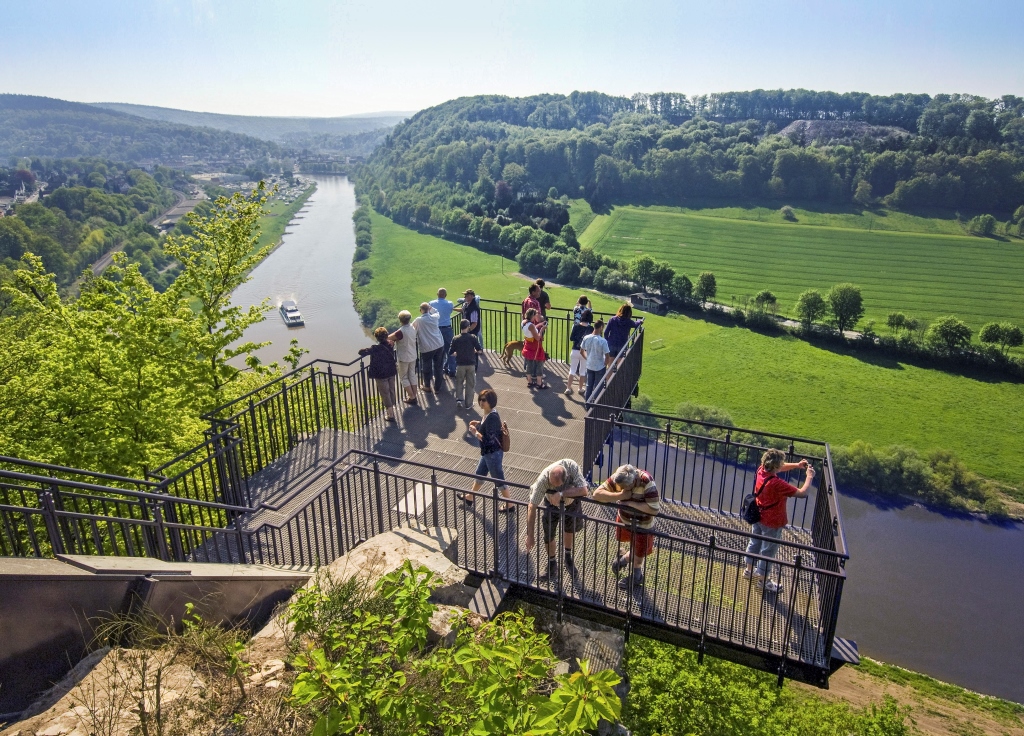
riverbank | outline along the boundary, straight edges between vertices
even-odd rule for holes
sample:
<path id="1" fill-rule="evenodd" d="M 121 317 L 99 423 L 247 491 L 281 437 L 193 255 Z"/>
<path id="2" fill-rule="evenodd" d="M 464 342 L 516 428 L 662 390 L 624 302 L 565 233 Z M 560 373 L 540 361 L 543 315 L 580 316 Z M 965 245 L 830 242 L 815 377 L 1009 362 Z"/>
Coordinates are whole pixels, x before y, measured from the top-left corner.
<path id="1" fill-rule="evenodd" d="M 317 187 L 315 180 L 305 189 L 303 193 L 289 204 L 279 200 L 272 200 L 266 208 L 267 212 L 260 220 L 260 235 L 254 251 L 272 243 L 271 253 L 282 244 L 285 231 L 295 216 L 307 202 Z"/>

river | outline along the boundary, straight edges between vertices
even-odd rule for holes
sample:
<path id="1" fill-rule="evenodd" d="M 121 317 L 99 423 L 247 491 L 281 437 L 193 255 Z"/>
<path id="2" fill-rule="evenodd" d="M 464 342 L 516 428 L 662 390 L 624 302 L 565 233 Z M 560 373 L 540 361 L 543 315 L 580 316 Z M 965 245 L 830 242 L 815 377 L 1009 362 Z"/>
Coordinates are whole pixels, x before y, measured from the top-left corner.
<path id="1" fill-rule="evenodd" d="M 847 494 L 841 501 L 850 556 L 837 634 L 858 641 L 861 653 L 982 692 L 1024 703 L 1024 526 L 996 525 L 912 506 L 889 508 Z M 279 360 L 287 350 L 288 340 L 294 336 L 312 357 L 348 361 L 369 341 L 353 308 L 350 283 L 351 259 L 355 244 L 351 216 L 355 206 L 353 185 L 344 177 L 317 176 L 318 187 L 299 217 L 287 230 L 281 246 L 252 273 L 253 279 L 235 292 L 236 303 L 247 307 L 269 297 L 276 307 L 284 299 L 295 299 L 307 322 L 305 328 L 287 329 L 276 311 L 247 333 L 250 339 L 275 343 L 259 352 L 263 361 Z"/>

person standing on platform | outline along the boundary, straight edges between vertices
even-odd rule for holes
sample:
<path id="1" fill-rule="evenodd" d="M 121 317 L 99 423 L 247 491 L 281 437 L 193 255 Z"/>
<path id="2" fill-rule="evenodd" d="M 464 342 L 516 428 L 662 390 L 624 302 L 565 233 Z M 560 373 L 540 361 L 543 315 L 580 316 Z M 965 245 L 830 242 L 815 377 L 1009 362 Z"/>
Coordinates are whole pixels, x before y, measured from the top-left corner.
<path id="1" fill-rule="evenodd" d="M 655 518 L 660 512 L 660 494 L 652 476 L 648 472 L 627 464 L 619 467 L 611 476 L 594 491 L 593 498 L 596 502 L 618 504 L 616 539 L 625 545 L 623 553 L 610 565 L 615 576 L 631 565 L 631 574 L 619 581 L 618 588 L 628 591 L 631 579 L 634 588 L 644 585 L 644 560 L 654 551 L 655 539 L 651 532 Z"/>
<path id="2" fill-rule="evenodd" d="M 557 546 L 558 542 L 558 528 L 561 520 L 563 532 L 563 553 L 566 566 L 571 572 L 575 570 L 573 555 L 575 533 L 583 528 L 584 520 L 578 498 L 589 494 L 589 486 L 578 464 L 570 459 L 562 459 L 545 468 L 531 487 L 531 496 L 527 511 L 527 528 L 525 551 L 531 553 L 535 545 L 536 510 L 540 505 L 543 509 L 542 526 L 548 559 L 546 572 L 540 576 L 540 580 L 554 580 L 558 572 Z M 565 503 L 564 516 L 559 506 L 563 499 Z"/>
<path id="3" fill-rule="evenodd" d="M 578 389 L 580 393 L 584 393 L 587 371 L 581 351 L 581 345 L 584 338 L 592 333 L 593 329 L 592 324 L 593 315 L 590 309 L 585 309 L 573 326 L 570 336 L 571 348 L 569 372 L 565 393 L 569 395 L 573 394 L 573 386 L 574 378 L 578 383 Z"/>
<path id="4" fill-rule="evenodd" d="M 543 371 L 543 364 L 546 360 L 546 354 L 543 347 L 543 339 L 545 323 L 538 320 L 539 315 L 537 310 L 532 307 L 526 310 L 521 324 L 523 339 L 522 355 L 524 359 L 528 388 L 546 389 L 548 385 L 544 382 Z"/>
<path id="5" fill-rule="evenodd" d="M 397 372 L 394 349 L 389 340 L 389 335 L 385 327 L 377 327 L 373 333 L 376 342 L 373 346 L 360 349 L 357 354 L 364 357 L 369 356 L 370 360 L 367 372 L 368 377 L 374 379 L 379 394 L 385 407 L 385 417 L 388 422 L 396 422 L 396 378 Z"/>
<path id="6" fill-rule="evenodd" d="M 471 325 L 468 333 L 477 337 L 482 349 L 485 345 L 482 333 L 482 317 L 480 301 L 473 289 L 467 289 L 464 293 L 463 299 L 454 311 L 461 314 L 462 318 L 470 320 Z"/>
<path id="7" fill-rule="evenodd" d="M 454 380 L 454 387 L 457 409 L 472 408 L 472 398 L 475 394 L 476 376 L 476 359 L 482 350 L 476 337 L 468 332 L 471 324 L 468 319 L 461 319 L 461 334 L 452 340 L 451 347 L 451 354 L 456 363 L 456 368 Z"/>
<path id="8" fill-rule="evenodd" d="M 396 347 L 398 363 L 398 381 L 405 389 L 406 396 L 405 403 L 410 404 L 417 404 L 417 373 L 416 369 L 417 353 L 416 332 L 411 323 L 411 313 L 406 310 L 401 310 L 398 315 L 400 325 L 399 329 L 389 335 L 389 339 Z"/>
<path id="9" fill-rule="evenodd" d="M 535 283 L 530 285 L 528 295 L 523 301 L 521 305 L 521 315 L 524 319 L 528 310 L 534 309 L 538 315 L 536 321 L 540 321 L 541 317 L 541 308 L 539 299 L 539 295 L 541 291 L 540 286 Z"/>
<path id="10" fill-rule="evenodd" d="M 786 463 L 784 451 L 777 449 L 769 449 L 763 455 L 756 475 L 753 495 L 760 514 L 760 520 L 752 525 L 751 531 L 755 536 L 750 539 L 746 554 L 774 559 L 778 551 L 778 542 L 788 521 L 787 510 L 787 498 L 806 498 L 815 475 L 815 469 L 804 459 L 797 463 Z M 747 556 L 743 578 L 753 578 L 759 588 L 768 593 L 778 593 L 783 589 L 781 584 L 771 580 L 771 566 L 766 559 L 757 559 Z M 778 477 L 777 473 L 790 471 L 806 469 L 805 481 L 799 489 Z"/>
<path id="11" fill-rule="evenodd" d="M 622 304 L 617 311 L 616 315 L 609 319 L 605 333 L 612 359 L 616 358 L 629 339 L 632 330 L 643 324 L 643 318 L 632 320 L 632 306 L 628 304 Z"/>
<path id="12" fill-rule="evenodd" d="M 430 301 L 429 305 L 438 312 L 439 327 L 444 343 L 443 351 L 444 373 L 450 376 L 454 376 L 456 363 L 450 352 L 450 346 L 454 336 L 454 330 L 452 324 L 452 315 L 455 305 L 447 297 L 447 290 L 441 287 L 437 293 L 437 299 Z"/>
<path id="13" fill-rule="evenodd" d="M 581 355 L 585 361 L 587 372 L 587 381 L 585 397 L 585 403 L 589 404 L 599 391 L 600 386 L 613 359 L 607 340 L 603 337 L 604 323 L 601 319 L 594 323 L 592 333 L 581 340 Z"/>
<path id="14" fill-rule="evenodd" d="M 442 372 L 444 361 L 443 355 L 444 343 L 440 330 L 438 312 L 427 303 L 420 304 L 420 315 L 413 324 L 416 330 L 424 381 L 424 390 L 429 393 L 441 393 L 444 388 L 444 381 Z"/>
<path id="15" fill-rule="evenodd" d="M 479 393 L 477 401 L 481 411 L 484 415 L 484 420 L 474 420 L 469 423 L 469 430 L 480 441 L 481 458 L 475 471 L 476 476 L 489 476 L 493 479 L 496 488 L 506 503 L 499 505 L 499 512 L 509 512 L 515 507 L 506 501 L 512 497 L 505 483 L 503 467 L 504 452 L 502 446 L 503 424 L 496 409 L 498 395 L 491 389 L 484 389 Z M 482 489 L 483 480 L 474 479 L 470 493 L 460 493 L 456 495 L 468 506 L 472 506 L 475 495 Z"/>
<path id="16" fill-rule="evenodd" d="M 579 298 L 577 303 L 574 307 L 573 314 L 574 324 L 578 324 L 581 320 L 583 312 L 591 309 L 589 298 L 585 295 L 581 295 Z"/>
<path id="17" fill-rule="evenodd" d="M 539 289 L 537 296 L 539 304 L 541 320 L 547 321 L 547 311 L 551 309 L 550 299 L 548 294 L 545 290 L 546 283 L 543 278 L 538 278 L 535 282 Z"/>

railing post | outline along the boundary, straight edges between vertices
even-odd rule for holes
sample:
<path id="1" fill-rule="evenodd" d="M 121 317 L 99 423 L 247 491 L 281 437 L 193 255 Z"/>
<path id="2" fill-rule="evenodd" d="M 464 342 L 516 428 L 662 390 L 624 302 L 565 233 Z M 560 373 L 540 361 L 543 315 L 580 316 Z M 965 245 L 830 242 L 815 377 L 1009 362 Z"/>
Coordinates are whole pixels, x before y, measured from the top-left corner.
<path id="1" fill-rule="evenodd" d="M 624 637 L 627 642 L 631 632 L 633 613 L 633 606 L 635 594 L 634 588 L 635 580 L 634 569 L 636 545 L 636 516 L 630 516 L 629 526 L 630 530 L 629 553 L 629 563 L 626 570 L 628 576 L 626 589 L 627 593 L 626 620 L 624 628 Z M 617 519 L 622 520 L 622 515 L 618 514 Z M 618 552 L 618 546 L 616 543 L 616 555 Z"/>
<path id="2" fill-rule="evenodd" d="M 318 433 L 320 432 L 322 428 L 319 410 L 319 402 L 317 392 L 317 373 L 314 365 L 310 365 L 310 374 L 312 385 L 313 407 L 316 428 Z"/>
<path id="3" fill-rule="evenodd" d="M 342 429 L 339 425 L 337 411 L 335 392 L 335 386 L 332 368 L 332 366 L 328 364 L 327 378 L 328 376 L 328 392 L 330 401 L 332 428 L 336 430 L 340 430 Z"/>
<path id="4" fill-rule="evenodd" d="M 378 520 L 378 533 L 384 533 L 383 520 L 383 503 L 380 476 L 378 459 L 374 458 L 373 463 L 374 477 L 375 483 L 376 501 Z"/>
<path id="5" fill-rule="evenodd" d="M 63 539 L 60 533 L 59 525 L 53 498 L 51 492 L 44 492 L 41 496 L 43 517 L 48 536 L 54 555 L 66 553 Z"/>
<path id="6" fill-rule="evenodd" d="M 255 448 L 257 467 L 257 471 L 263 469 L 261 449 L 261 444 L 255 411 L 253 399 L 249 398 L 249 408 L 251 431 L 252 438 Z"/>
<path id="7" fill-rule="evenodd" d="M 559 529 L 556 553 L 558 576 L 555 582 L 558 590 L 557 613 L 557 622 L 561 624 L 563 619 L 564 599 L 564 591 L 565 587 L 562 580 L 564 573 L 564 529 L 565 501 L 564 497 L 560 493 L 559 510 Z"/>
<path id="8" fill-rule="evenodd" d="M 503 345 L 508 345 L 508 340 L 509 332 L 508 330 L 509 326 L 508 307 L 506 303 L 503 308 L 504 312 L 503 319 Z M 481 318 L 482 321 L 482 315 Z"/>
<path id="9" fill-rule="evenodd" d="M 498 573 L 500 557 L 498 545 L 500 536 L 498 532 L 498 523 L 501 515 L 498 509 L 499 494 L 496 482 L 492 487 L 492 497 L 493 517 L 492 533 L 484 538 L 486 540 L 490 537 L 490 541 L 493 546 L 492 565 L 491 577 L 500 577 Z"/>
<path id="10" fill-rule="evenodd" d="M 184 547 L 181 538 L 181 530 L 176 528 L 169 528 L 171 544 L 171 552 L 175 561 L 185 561 Z M 175 525 L 178 521 L 174 505 L 172 501 L 163 501 L 162 519 Z"/>
<path id="11" fill-rule="evenodd" d="M 216 469 L 220 491 L 220 502 L 233 505 L 239 505 L 239 500 L 235 497 L 234 490 L 230 486 L 225 466 L 224 449 L 225 448 L 221 434 L 215 434 L 211 437 L 214 454 L 214 462 Z"/>
<path id="12" fill-rule="evenodd" d="M 431 499 L 432 517 L 433 525 L 435 528 L 439 527 L 438 500 L 438 490 L 436 469 L 431 469 Z"/>
<path id="13" fill-rule="evenodd" d="M 344 537 L 343 514 L 337 480 L 337 472 L 336 467 L 331 466 L 331 480 L 332 498 L 334 510 L 335 537 L 338 541 L 338 545 L 336 549 L 339 557 L 347 552 L 346 544 Z"/>
<path id="14" fill-rule="evenodd" d="M 287 439 L 287 447 L 289 451 L 292 449 L 293 444 L 291 423 L 290 420 L 290 411 L 288 402 L 287 381 L 285 380 L 282 384 L 282 400 L 284 408 L 286 437 Z"/>
<path id="15" fill-rule="evenodd" d="M 706 577 L 704 589 L 704 598 L 701 619 L 701 631 L 698 649 L 698 664 L 702 664 L 706 648 L 706 637 L 708 614 L 710 605 L 712 576 L 714 563 L 714 555 L 716 548 L 716 539 L 713 533 L 709 537 L 708 557 L 708 561 L 706 569 Z"/>
<path id="16" fill-rule="evenodd" d="M 164 561 L 170 561 L 170 556 L 167 544 L 166 532 L 160 503 L 154 503 L 152 506 L 152 512 L 155 523 L 157 547 L 159 558 Z"/>
<path id="17" fill-rule="evenodd" d="M 729 455 L 731 444 L 731 431 L 727 431 L 725 442 L 725 447 L 721 470 L 721 477 L 719 498 L 718 509 L 718 513 L 721 514 L 723 509 L 724 495 L 726 480 L 726 467 L 729 459 Z"/>
<path id="18" fill-rule="evenodd" d="M 799 552 L 795 558 L 794 578 L 791 586 L 790 599 L 787 614 L 786 628 L 782 645 L 782 651 L 781 660 L 778 672 L 778 686 L 782 687 L 786 671 L 786 666 L 788 658 L 787 652 L 790 645 L 790 637 L 792 629 L 792 622 L 796 600 L 796 593 L 799 582 L 800 571 L 802 567 L 802 556 Z"/>

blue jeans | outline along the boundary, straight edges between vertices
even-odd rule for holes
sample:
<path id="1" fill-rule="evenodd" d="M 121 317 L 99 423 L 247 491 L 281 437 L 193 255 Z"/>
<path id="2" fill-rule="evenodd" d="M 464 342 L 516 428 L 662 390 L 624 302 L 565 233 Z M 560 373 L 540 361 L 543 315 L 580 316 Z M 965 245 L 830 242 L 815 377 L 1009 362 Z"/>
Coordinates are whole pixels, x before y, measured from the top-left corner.
<path id="1" fill-rule="evenodd" d="M 769 558 L 775 558 L 779 546 L 777 541 L 762 540 L 757 538 L 751 538 L 746 551 L 748 555 L 757 554 Z M 759 523 L 752 525 L 752 533 L 778 540 L 782 537 L 783 528 L 770 528 Z M 770 566 L 766 560 L 758 559 L 756 563 L 756 573 L 767 578 L 770 573 Z M 753 558 L 747 556 L 746 561 L 749 565 L 754 562 Z"/>
<path id="2" fill-rule="evenodd" d="M 479 476 L 489 476 L 495 480 L 495 487 L 500 491 L 505 489 L 504 481 L 505 479 L 502 465 L 503 461 L 503 451 L 497 450 L 482 456 L 474 473 Z"/>
<path id="3" fill-rule="evenodd" d="M 606 375 L 606 367 L 599 370 L 587 370 L 587 381 L 586 386 L 585 401 L 589 402 L 593 394 L 597 394 L 598 388 Z"/>
<path id="4" fill-rule="evenodd" d="M 424 385 L 429 387 L 433 378 L 434 390 L 439 392 L 443 390 L 444 386 L 442 371 L 444 361 L 443 348 L 438 349 L 420 354 Z"/>
<path id="5" fill-rule="evenodd" d="M 456 368 L 455 356 L 450 354 L 450 346 L 454 336 L 454 329 L 450 326 L 440 326 L 440 330 L 444 343 L 442 354 L 445 362 L 444 368 L 446 373 L 450 375 L 454 375 Z"/>

